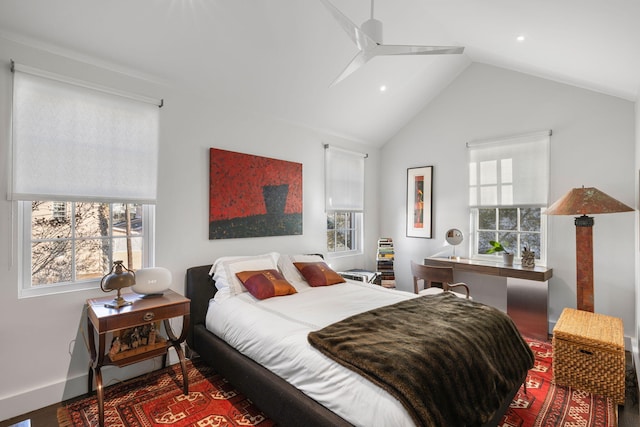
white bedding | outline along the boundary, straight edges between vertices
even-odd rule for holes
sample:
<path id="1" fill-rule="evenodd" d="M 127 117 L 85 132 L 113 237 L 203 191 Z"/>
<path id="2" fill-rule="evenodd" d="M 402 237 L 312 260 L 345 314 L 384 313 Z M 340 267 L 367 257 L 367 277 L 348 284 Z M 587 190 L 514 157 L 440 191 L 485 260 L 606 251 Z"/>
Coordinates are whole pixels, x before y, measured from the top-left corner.
<path id="1" fill-rule="evenodd" d="M 413 422 L 399 401 L 376 385 L 350 370 L 334 362 L 312 347 L 307 340 L 308 333 L 357 313 L 412 298 L 417 295 L 354 281 L 325 287 L 301 287 L 297 294 L 260 300 L 255 299 L 247 292 L 232 296 L 227 295 L 222 291 L 210 302 L 206 320 L 206 328 L 223 339 L 241 352 L 280 376 L 315 400 L 355 425 L 368 426 L 414 426 Z"/>

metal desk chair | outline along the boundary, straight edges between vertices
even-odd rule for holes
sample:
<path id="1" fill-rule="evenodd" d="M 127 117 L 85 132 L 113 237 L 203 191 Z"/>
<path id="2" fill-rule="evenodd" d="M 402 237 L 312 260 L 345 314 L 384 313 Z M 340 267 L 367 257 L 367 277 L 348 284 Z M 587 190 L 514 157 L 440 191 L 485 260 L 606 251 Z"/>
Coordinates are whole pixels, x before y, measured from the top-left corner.
<path id="1" fill-rule="evenodd" d="M 454 280 L 453 267 L 438 267 L 419 264 L 411 261 L 411 269 L 414 285 L 414 293 L 421 295 L 431 295 L 443 292 L 451 292 L 460 297 L 470 299 L 469 287 L 464 283 L 453 283 Z M 465 292 L 464 294 L 452 291 L 453 288 L 462 288 Z M 418 281 L 423 280 L 423 289 L 419 290 Z M 431 286 L 433 283 L 440 283 L 443 288 Z"/>

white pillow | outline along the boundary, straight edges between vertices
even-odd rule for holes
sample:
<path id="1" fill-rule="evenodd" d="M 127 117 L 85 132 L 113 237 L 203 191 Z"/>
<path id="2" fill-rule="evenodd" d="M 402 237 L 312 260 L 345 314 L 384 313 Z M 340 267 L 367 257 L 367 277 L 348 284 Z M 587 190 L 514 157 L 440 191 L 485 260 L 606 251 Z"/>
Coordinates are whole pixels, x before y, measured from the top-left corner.
<path id="1" fill-rule="evenodd" d="M 290 282 L 298 291 L 305 288 L 310 288 L 310 286 L 297 268 L 295 267 L 294 262 L 326 262 L 321 256 L 317 255 L 295 254 L 297 255 L 281 255 L 278 261 L 278 267 L 286 280 Z"/>
<path id="2" fill-rule="evenodd" d="M 220 303 L 230 298 L 231 298 L 230 290 L 228 287 L 224 287 L 216 292 L 213 299 L 217 302 Z"/>
<path id="3" fill-rule="evenodd" d="M 244 271 L 272 269 L 277 269 L 279 254 L 275 252 L 254 256 L 246 256 L 224 257 L 217 259 L 211 267 L 210 274 L 215 282 L 216 287 L 220 290 L 229 287 L 231 295 L 236 295 L 248 291 L 237 277 L 236 273 Z"/>

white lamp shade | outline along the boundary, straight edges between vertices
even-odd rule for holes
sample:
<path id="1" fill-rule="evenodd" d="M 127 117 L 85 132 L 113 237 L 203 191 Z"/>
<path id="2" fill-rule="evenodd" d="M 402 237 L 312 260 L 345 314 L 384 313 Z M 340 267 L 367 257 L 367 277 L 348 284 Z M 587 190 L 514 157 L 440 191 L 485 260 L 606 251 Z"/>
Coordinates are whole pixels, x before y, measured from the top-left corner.
<path id="1" fill-rule="evenodd" d="M 149 268 L 145 268 L 135 271 L 135 285 L 132 286 L 132 290 L 136 293 L 144 295 L 156 294 L 160 294 L 169 289 L 172 282 L 172 277 L 171 273 L 168 269 L 161 267 L 153 267 Z"/>

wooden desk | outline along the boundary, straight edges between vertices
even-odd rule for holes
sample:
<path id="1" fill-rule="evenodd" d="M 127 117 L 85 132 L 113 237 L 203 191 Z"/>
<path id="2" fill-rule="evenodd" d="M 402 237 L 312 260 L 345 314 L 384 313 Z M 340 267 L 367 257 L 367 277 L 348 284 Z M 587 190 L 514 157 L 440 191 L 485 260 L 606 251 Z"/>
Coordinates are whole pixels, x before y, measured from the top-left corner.
<path id="1" fill-rule="evenodd" d="M 529 337 L 544 340 L 548 340 L 548 280 L 553 276 L 553 268 L 538 266 L 531 268 L 524 268 L 520 265 L 506 266 L 499 262 L 494 262 L 465 259 L 455 259 L 430 257 L 423 260 L 425 264 L 440 266 L 451 266 L 456 271 L 501 277 L 505 278 L 507 282 L 507 313 L 513 320 L 520 331 Z"/>
<path id="2" fill-rule="evenodd" d="M 88 300 L 87 324 L 91 360 L 88 379 L 88 392 L 92 393 L 94 373 L 98 403 L 99 425 L 104 427 L 104 394 L 101 371 L 102 366 L 111 365 L 124 366 L 158 356 L 162 356 L 162 367 L 165 367 L 168 348 L 174 346 L 182 367 L 184 395 L 188 395 L 188 379 L 184 354 L 180 345 L 186 337 L 189 325 L 190 313 L 190 299 L 169 290 L 161 296 L 143 299 L 141 295 L 129 293 L 121 296 L 133 304 L 116 309 L 105 307 L 103 304 L 112 302 L 113 296 Z M 138 340 L 126 350 L 121 351 L 106 347 L 106 333 L 112 333 L 114 337 L 127 330 L 137 330 L 154 325 L 163 322 L 167 338 L 160 338 L 158 329 L 153 329 L 154 339 Z M 183 317 L 183 325 L 180 337 L 175 337 L 168 320 L 175 317 Z M 95 335 L 98 335 L 98 348 L 96 348 Z"/>

